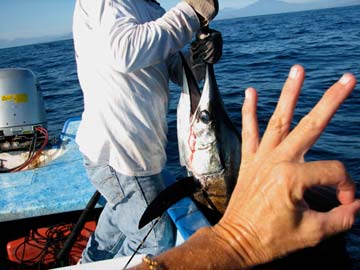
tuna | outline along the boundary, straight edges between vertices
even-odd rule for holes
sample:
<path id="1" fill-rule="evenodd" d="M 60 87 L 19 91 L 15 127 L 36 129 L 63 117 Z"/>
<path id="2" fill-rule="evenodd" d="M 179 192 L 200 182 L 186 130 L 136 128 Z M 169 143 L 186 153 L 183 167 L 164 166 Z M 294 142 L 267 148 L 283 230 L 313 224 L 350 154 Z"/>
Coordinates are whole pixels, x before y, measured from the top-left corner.
<path id="1" fill-rule="evenodd" d="M 148 207 L 141 218 L 139 224 L 140 229 L 152 220 L 160 216 L 172 205 L 182 198 L 192 196 L 211 223 L 218 222 L 225 210 L 237 180 L 240 165 L 241 153 L 241 140 L 238 132 L 225 110 L 219 91 L 212 65 L 207 65 L 202 93 L 200 92 L 198 84 L 183 56 L 183 87 L 177 110 L 177 124 L 180 164 L 186 167 L 189 176 L 179 180 L 161 192 Z"/>
<path id="2" fill-rule="evenodd" d="M 194 178 L 194 180 L 200 182 L 200 190 L 194 194 L 195 199 L 202 204 L 208 207 L 218 211 L 222 214 L 225 210 L 228 202 L 237 180 L 241 156 L 241 139 L 239 133 L 226 112 L 218 87 L 215 76 L 213 65 L 208 64 L 206 67 L 205 79 L 203 89 L 201 93 L 191 69 L 184 63 L 183 82 L 183 90 L 181 94 L 177 110 L 177 126 L 180 162 Z"/>

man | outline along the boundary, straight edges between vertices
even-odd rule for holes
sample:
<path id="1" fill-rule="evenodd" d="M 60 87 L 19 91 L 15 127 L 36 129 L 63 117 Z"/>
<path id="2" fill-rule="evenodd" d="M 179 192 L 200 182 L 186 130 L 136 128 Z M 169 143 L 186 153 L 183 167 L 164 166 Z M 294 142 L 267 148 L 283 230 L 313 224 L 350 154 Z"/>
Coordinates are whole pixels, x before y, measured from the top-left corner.
<path id="1" fill-rule="evenodd" d="M 217 0 L 185 0 L 166 13 L 156 1 L 136 0 L 77 0 L 74 12 L 73 31 L 79 81 L 84 94 L 84 110 L 77 137 L 77 142 L 85 160 L 85 166 L 92 183 L 106 199 L 107 203 L 100 217 L 96 230 L 83 253 L 82 263 L 107 259 L 119 256 L 131 255 L 150 228 L 146 226 L 139 232 L 136 225 L 146 207 L 164 187 L 161 174 L 166 162 L 166 155 L 165 151 L 167 128 L 166 118 L 169 92 L 168 85 L 170 79 L 176 83 L 181 83 L 181 70 L 182 64 L 178 52 L 191 41 L 195 33 L 205 26 L 216 16 L 218 9 Z M 140 252 L 155 255 L 173 246 L 174 242 L 174 233 L 169 217 L 164 216 L 159 224 L 154 228 Z M 221 55 L 221 35 L 213 31 L 208 39 L 193 45 L 197 64 L 200 58 L 215 64 Z"/>

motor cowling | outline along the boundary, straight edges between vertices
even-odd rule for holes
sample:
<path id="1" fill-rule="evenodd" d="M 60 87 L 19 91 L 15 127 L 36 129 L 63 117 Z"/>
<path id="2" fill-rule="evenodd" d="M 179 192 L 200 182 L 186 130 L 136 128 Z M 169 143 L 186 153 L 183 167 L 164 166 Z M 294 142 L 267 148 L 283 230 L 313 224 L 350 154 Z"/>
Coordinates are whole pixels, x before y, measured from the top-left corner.
<path id="1" fill-rule="evenodd" d="M 32 71 L 28 69 L 18 68 L 8 68 L 6 69 L 0 69 L 0 150 L 3 151 L 17 150 L 26 148 L 36 132 L 36 127 L 41 127 L 46 128 L 47 124 L 45 108 L 42 94 L 38 80 Z"/>

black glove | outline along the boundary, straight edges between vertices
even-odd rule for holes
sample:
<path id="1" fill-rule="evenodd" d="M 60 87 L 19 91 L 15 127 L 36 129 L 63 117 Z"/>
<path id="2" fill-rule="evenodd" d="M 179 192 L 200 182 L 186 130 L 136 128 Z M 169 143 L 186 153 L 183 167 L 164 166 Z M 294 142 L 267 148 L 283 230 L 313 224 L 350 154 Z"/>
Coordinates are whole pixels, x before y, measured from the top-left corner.
<path id="1" fill-rule="evenodd" d="M 223 42 L 221 32 L 208 28 L 203 31 L 198 33 L 196 40 L 191 43 L 191 57 L 192 65 L 194 66 L 205 63 L 214 64 L 219 61 L 222 55 Z"/>

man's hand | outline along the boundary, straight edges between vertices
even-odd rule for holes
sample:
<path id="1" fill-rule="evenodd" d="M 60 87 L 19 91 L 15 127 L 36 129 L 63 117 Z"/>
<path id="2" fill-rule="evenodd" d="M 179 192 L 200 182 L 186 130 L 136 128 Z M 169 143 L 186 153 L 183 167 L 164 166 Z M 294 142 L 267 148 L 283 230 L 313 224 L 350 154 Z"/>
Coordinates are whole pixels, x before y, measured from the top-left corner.
<path id="1" fill-rule="evenodd" d="M 206 28 L 206 32 L 200 31 L 197 36 L 196 40 L 191 43 L 191 62 L 194 67 L 205 62 L 210 64 L 214 64 L 218 62 L 222 56 L 223 42 L 221 33 L 217 31 L 212 29 Z"/>
<path id="2" fill-rule="evenodd" d="M 293 114 L 304 78 L 304 71 L 301 66 L 297 65 L 291 69 L 289 77 L 284 86 L 275 111 L 261 140 L 256 116 L 257 94 L 254 88 L 247 89 L 242 112 L 243 127 L 242 132 L 242 161 L 238 181 L 224 216 L 212 230 L 233 248 L 243 260 L 245 266 L 251 266 L 269 261 L 301 248 L 315 245 L 328 236 L 350 229 L 355 221 L 355 215 L 360 209 L 360 201 L 355 199 L 355 185 L 341 162 L 337 161 L 322 161 L 304 162 L 304 155 L 319 137 L 338 108 L 355 87 L 356 81 L 353 75 L 345 74 L 339 81 L 329 88 L 315 107 L 300 122 L 291 132 L 290 130 Z M 338 199 L 341 205 L 324 214 L 310 209 L 303 197 L 305 189 L 319 185 L 331 185 L 337 188 Z"/>
<path id="3" fill-rule="evenodd" d="M 355 186 L 342 163 L 338 161 L 324 161 L 304 162 L 304 155 L 316 141 L 338 108 L 355 87 L 356 81 L 353 75 L 345 74 L 339 81 L 329 88 L 315 107 L 300 122 L 291 132 L 290 128 L 293 114 L 304 78 L 304 69 L 297 65 L 292 68 L 283 89 L 275 111 L 261 140 L 256 116 L 257 94 L 254 88 L 247 89 L 242 112 L 243 127 L 242 132 L 242 161 L 237 184 L 233 192 L 228 206 L 222 219 L 213 227 L 206 227 L 199 230 L 183 244 L 156 257 L 157 264 L 167 269 L 248 269 L 256 265 L 271 261 L 298 249 L 315 245 L 328 236 L 350 229 L 354 223 L 356 214 L 360 211 L 360 200 L 355 200 Z M 336 187 L 340 205 L 327 212 L 318 212 L 310 209 L 304 198 L 304 191 L 314 186 L 329 186 Z M 143 269 L 148 266 L 144 263 L 133 269 Z"/>
<path id="4" fill-rule="evenodd" d="M 201 28 L 208 25 L 210 21 L 212 21 L 217 14 L 219 10 L 219 7 L 218 0 L 183 0 L 191 6 L 199 17 L 200 24 L 200 28 Z"/>

